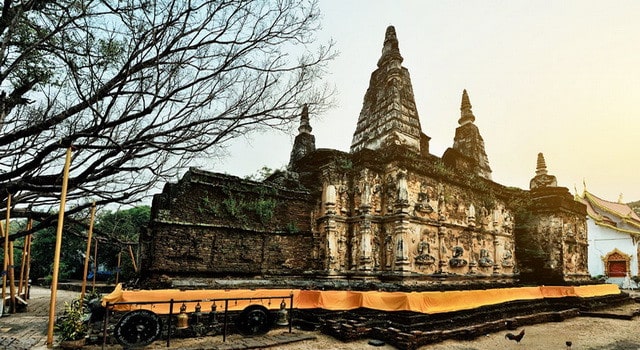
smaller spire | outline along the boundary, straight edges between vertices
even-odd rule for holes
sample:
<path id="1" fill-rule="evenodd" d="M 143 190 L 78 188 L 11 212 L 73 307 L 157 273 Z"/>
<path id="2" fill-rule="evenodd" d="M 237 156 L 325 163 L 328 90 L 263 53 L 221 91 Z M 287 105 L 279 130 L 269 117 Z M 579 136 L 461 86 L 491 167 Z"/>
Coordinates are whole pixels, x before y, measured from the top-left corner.
<path id="1" fill-rule="evenodd" d="M 552 175 L 548 175 L 547 168 L 543 153 L 538 153 L 537 160 L 536 175 L 531 179 L 530 184 L 530 189 L 542 188 L 549 187 L 557 187 L 557 181 L 556 177 Z"/>
<path id="2" fill-rule="evenodd" d="M 303 107 L 301 114 L 301 120 L 300 125 L 298 129 L 299 133 L 305 133 L 310 134 L 312 130 L 312 128 L 310 125 L 309 113 L 307 104 L 304 104 Z"/>
<path id="3" fill-rule="evenodd" d="M 543 153 L 538 153 L 537 160 L 536 175 L 545 175 L 549 172 L 547 172 L 547 168 Z"/>
<path id="4" fill-rule="evenodd" d="M 399 45 L 394 26 L 388 26 L 386 30 L 384 43 L 383 45 L 382 54 L 377 64 L 378 67 L 380 67 L 390 60 L 395 59 L 399 61 L 398 64 L 400 64 L 403 60 L 399 50 Z"/>
<path id="5" fill-rule="evenodd" d="M 475 121 L 475 117 L 471 109 L 472 107 L 467 91 L 464 88 L 463 92 L 461 106 L 460 108 L 461 112 L 461 116 L 458 122 L 460 125 L 464 125 L 468 123 L 472 123 Z"/>
<path id="6" fill-rule="evenodd" d="M 287 169 L 293 169 L 297 161 L 301 159 L 306 155 L 315 151 L 315 136 L 311 134 L 312 128 L 309 122 L 309 113 L 307 104 L 304 103 L 301 114 L 301 120 L 299 128 L 299 134 L 295 137 L 293 146 L 290 157 L 290 161 Z"/>

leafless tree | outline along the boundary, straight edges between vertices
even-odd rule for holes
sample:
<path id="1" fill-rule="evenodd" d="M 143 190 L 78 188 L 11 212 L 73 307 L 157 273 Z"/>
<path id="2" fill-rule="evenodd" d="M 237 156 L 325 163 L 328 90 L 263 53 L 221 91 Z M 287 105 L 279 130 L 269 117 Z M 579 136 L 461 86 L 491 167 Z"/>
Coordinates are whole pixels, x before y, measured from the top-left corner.
<path id="1" fill-rule="evenodd" d="M 317 87 L 326 64 L 335 55 L 331 43 L 319 45 L 316 36 L 319 25 L 318 5 L 314 0 L 4 0 L 0 23 L 0 208 L 6 208 L 6 193 L 11 193 L 17 206 L 33 205 L 34 211 L 58 204 L 65 149 L 72 145 L 74 150 L 67 199 L 76 201 L 72 211 L 79 212 L 94 199 L 99 205 L 113 202 L 128 203 L 140 199 L 152 186 L 175 176 L 195 157 L 216 156 L 226 141 L 260 128 L 285 128 L 296 118 L 303 103 L 308 103 L 318 111 L 324 107 L 329 90 Z"/>

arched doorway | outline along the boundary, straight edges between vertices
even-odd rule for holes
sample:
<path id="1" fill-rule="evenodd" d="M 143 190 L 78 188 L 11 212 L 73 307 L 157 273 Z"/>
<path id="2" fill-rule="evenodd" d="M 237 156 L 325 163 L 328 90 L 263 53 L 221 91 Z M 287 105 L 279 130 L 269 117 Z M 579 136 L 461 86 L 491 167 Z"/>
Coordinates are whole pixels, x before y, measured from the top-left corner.
<path id="1" fill-rule="evenodd" d="M 606 275 L 610 278 L 615 277 L 626 277 L 630 270 L 630 263 L 631 257 L 616 248 L 607 254 L 603 259 L 605 270 Z"/>

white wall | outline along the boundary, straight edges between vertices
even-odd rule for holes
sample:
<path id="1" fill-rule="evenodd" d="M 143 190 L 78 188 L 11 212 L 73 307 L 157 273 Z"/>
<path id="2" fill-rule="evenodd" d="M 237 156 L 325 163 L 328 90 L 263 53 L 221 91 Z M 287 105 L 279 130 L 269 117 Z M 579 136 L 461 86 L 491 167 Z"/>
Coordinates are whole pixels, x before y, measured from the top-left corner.
<path id="1" fill-rule="evenodd" d="M 601 226 L 595 224 L 593 220 L 588 219 L 587 223 L 589 248 L 588 246 L 588 265 L 590 276 L 605 275 L 605 268 L 602 259 L 606 254 L 617 248 L 620 251 L 631 256 L 630 268 L 631 276 L 638 275 L 638 260 L 636 247 L 630 235 L 623 233 Z"/>

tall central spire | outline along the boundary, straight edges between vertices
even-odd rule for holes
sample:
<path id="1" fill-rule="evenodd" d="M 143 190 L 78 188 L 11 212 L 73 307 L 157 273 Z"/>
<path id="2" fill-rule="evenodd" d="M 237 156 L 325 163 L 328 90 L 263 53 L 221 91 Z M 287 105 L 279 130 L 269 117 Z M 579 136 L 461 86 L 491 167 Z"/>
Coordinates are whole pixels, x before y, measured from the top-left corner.
<path id="1" fill-rule="evenodd" d="M 411 82 L 408 70 L 401 66 L 403 59 L 400 53 L 396 32 L 394 26 L 389 26 L 386 30 L 385 38 L 381 56 L 377 63 L 378 68 L 371 74 L 370 84 L 365 95 L 363 105 L 353 137 L 351 148 L 351 152 L 356 152 L 366 148 L 375 150 L 392 145 L 403 145 L 419 154 L 421 150 L 421 136 L 423 141 L 423 147 L 428 148 L 428 137 L 422 133 Z"/>

